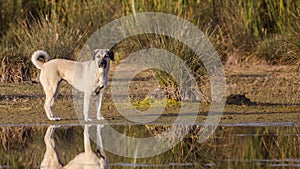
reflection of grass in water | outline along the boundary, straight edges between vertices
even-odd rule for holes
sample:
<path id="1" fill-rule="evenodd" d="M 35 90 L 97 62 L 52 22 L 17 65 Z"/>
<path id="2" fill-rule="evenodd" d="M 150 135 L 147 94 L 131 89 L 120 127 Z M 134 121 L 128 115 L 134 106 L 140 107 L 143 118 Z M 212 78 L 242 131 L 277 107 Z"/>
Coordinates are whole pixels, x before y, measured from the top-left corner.
<path id="1" fill-rule="evenodd" d="M 277 159 L 279 159 L 283 160 L 287 158 L 292 158 L 294 157 L 295 159 L 300 156 L 300 148 L 299 144 L 300 142 L 300 138 L 299 134 L 300 132 L 300 128 L 298 127 L 289 128 L 287 133 L 284 131 L 286 130 L 278 127 L 270 131 L 266 128 L 263 132 L 263 134 L 267 134 L 269 136 L 264 136 L 260 137 L 261 140 L 265 150 L 272 157 L 277 157 Z M 298 134 L 298 136 L 293 136 L 293 134 Z"/>
<path id="2" fill-rule="evenodd" d="M 264 168 L 267 166 L 259 166 L 254 163 L 256 162 L 247 162 L 248 160 L 263 159 L 270 159 L 268 160 L 276 159 L 293 158 L 297 159 L 300 155 L 299 145 L 298 147 L 300 137 L 295 134 L 299 134 L 299 127 L 222 127 L 218 128 L 215 134 L 207 141 L 203 144 L 198 144 L 198 136 L 200 129 L 199 127 L 194 127 L 193 129 L 184 140 L 167 152 L 151 158 L 139 159 L 136 160 L 132 159 L 126 159 L 129 161 L 144 164 L 168 164 L 173 162 L 178 163 L 192 163 L 199 167 L 205 167 L 206 164 L 213 164 L 222 168 Z M 149 126 L 148 129 L 150 129 L 152 133 L 160 133 L 168 129 L 168 126 Z M 116 156 L 117 161 L 124 161 L 124 159 Z M 246 136 L 239 136 L 236 134 L 240 134 L 245 132 Z M 283 135 L 287 133 L 292 134 L 289 136 Z M 234 161 L 225 161 L 228 159 L 232 159 Z"/>
<path id="3" fill-rule="evenodd" d="M 134 159 L 122 157 L 106 152 L 110 163 L 128 163 L 151 164 L 188 163 L 196 164 L 196 168 L 207 167 L 206 164 L 213 164 L 221 168 L 266 168 L 266 166 L 260 166 L 246 160 L 265 159 L 273 160 L 276 159 L 284 161 L 286 159 L 298 159 L 300 155 L 300 148 L 299 146 L 300 138 L 299 134 L 300 128 L 298 127 L 219 127 L 210 139 L 202 144 L 198 143 L 198 136 L 201 131 L 201 126 L 193 126 L 187 136 L 179 144 L 172 148 L 168 152 L 149 158 Z M 0 148 L 0 161 L 1 165 L 8 165 L 14 168 L 21 168 L 19 167 L 30 168 L 37 167 L 40 163 L 43 157 L 45 150 L 43 138 L 47 127 L 13 127 L 9 128 L 3 127 L 1 130 L 1 141 L 10 139 L 2 137 L 10 137 L 9 132 L 14 135 L 13 139 L 8 140 L 10 145 L 9 149 Z M 62 158 L 63 163 L 67 163 L 79 153 L 83 151 L 83 129 L 80 127 L 67 127 L 65 128 L 60 128 L 55 131 L 55 140 Z M 129 125 L 125 126 L 117 125 L 114 128 L 119 132 L 132 137 L 148 137 L 159 134 L 169 129 L 170 126 L 159 126 L 151 125 L 143 126 Z M 24 134 L 24 131 L 31 131 L 30 134 Z M 95 149 L 95 144 L 92 143 L 93 149 Z M 234 161 L 227 161 L 231 159 Z"/>
<path id="4" fill-rule="evenodd" d="M 25 168 L 30 168 L 30 167 L 37 158 L 38 160 L 40 155 L 36 154 L 35 150 L 39 150 L 39 151 L 43 150 L 43 148 L 37 138 L 41 138 L 41 135 L 37 135 L 37 133 L 41 133 L 41 129 L 43 128 L 31 127 L 1 127 L 0 130 L 1 141 L 2 145 L 0 148 L 0 164 L 3 165 L 11 166 L 13 168 L 18 168 L 21 166 Z M 34 141 L 36 141 L 34 145 L 30 145 Z"/>
<path id="5" fill-rule="evenodd" d="M 9 150 L 13 148 L 14 148 L 15 145 L 25 145 L 26 142 L 29 136 L 31 136 L 32 128 L 22 127 L 3 127 L 1 128 L 0 129 L 0 135 L 2 146 L 4 150 Z"/>
<path id="6" fill-rule="evenodd" d="M 5 148 L 4 146 L 0 147 L 0 165 L 6 165 L 12 168 L 38 168 L 44 156 L 45 150 L 44 135 L 46 131 L 47 127 L 43 126 L 44 127 L 1 127 L 0 129 L 1 143 L 5 142 L 10 147 Z M 83 146 L 83 129 L 80 127 L 63 127 L 59 129 L 56 129 L 54 136 L 55 136 L 55 142 L 58 147 L 63 163 L 67 163 L 79 153 L 84 151 Z"/>
<path id="7" fill-rule="evenodd" d="M 232 162 L 228 162 L 228 165 L 239 165 L 243 168 L 265 168 L 265 166 L 260 166 L 256 164 L 255 160 L 280 160 L 284 161 L 286 159 L 298 159 L 300 155 L 300 147 L 298 146 L 300 139 L 299 135 L 297 135 L 299 132 L 299 127 L 239 127 L 241 128 L 234 127 L 232 132 L 233 136 L 239 133 L 244 133 L 244 136 L 236 137 L 232 137 L 231 146 L 227 148 L 225 148 L 227 157 L 234 160 Z M 266 162 L 266 166 L 267 165 L 275 162 Z M 237 133 L 236 130 L 240 130 Z"/>

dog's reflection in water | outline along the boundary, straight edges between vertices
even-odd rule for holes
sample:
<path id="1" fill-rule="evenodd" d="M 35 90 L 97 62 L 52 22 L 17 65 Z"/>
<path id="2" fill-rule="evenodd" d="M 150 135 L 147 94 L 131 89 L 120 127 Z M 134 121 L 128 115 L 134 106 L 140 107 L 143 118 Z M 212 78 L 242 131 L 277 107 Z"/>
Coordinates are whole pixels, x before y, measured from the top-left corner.
<path id="1" fill-rule="evenodd" d="M 44 139 L 46 146 L 46 151 L 43 159 L 41 165 L 41 169 L 96 169 L 107 169 L 109 168 L 108 163 L 108 161 L 105 155 L 103 148 L 101 136 L 101 128 L 104 126 L 98 125 L 97 126 L 97 151 L 95 152 L 92 150 L 88 131 L 89 131 L 89 125 L 85 125 L 84 128 L 84 152 L 79 154 L 72 160 L 66 165 L 64 167 L 61 161 L 60 155 L 56 146 L 54 139 L 54 133 L 56 126 L 49 126 L 46 132 Z"/>

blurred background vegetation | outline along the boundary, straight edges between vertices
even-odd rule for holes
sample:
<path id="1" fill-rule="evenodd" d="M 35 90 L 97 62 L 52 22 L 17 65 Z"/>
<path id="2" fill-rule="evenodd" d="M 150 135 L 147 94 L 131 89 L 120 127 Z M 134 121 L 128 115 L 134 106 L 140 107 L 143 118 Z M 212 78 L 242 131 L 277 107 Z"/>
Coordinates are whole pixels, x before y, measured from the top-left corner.
<path id="1" fill-rule="evenodd" d="M 175 1 L 159 0 L 146 1 L 144 0 L 136 0 L 134 3 L 134 8 L 136 12 L 163 12 L 179 16 L 191 22 L 200 28 L 204 33 L 208 34 L 211 41 L 218 51 L 221 56 L 222 61 L 229 63 L 244 63 L 250 60 L 259 62 L 262 61 L 272 64 L 297 64 L 299 60 L 300 46 L 300 1 L 290 0 L 239 0 L 235 1 L 227 0 L 179 0 Z M 32 1 L 30 0 L 4 0 L 0 2 L 0 18 L 1 22 L 0 27 L 0 80 L 3 82 L 17 82 L 30 81 L 36 74 L 30 61 L 31 54 L 38 49 L 46 50 L 52 58 L 60 58 L 75 59 L 82 46 L 92 33 L 106 24 L 113 20 L 133 13 L 132 0 L 123 1 L 111 0 L 106 0 L 102 1 L 96 0 L 79 0 L 67 1 L 45 0 Z M 124 57 L 128 51 L 131 51 L 134 45 L 120 45 L 115 50 Z M 158 35 L 154 38 L 161 38 Z"/>

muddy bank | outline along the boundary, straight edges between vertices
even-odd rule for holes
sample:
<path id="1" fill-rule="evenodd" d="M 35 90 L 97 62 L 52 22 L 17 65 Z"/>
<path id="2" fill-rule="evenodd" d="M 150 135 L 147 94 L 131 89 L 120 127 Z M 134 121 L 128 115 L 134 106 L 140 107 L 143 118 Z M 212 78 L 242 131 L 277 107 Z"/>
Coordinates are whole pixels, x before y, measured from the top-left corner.
<path id="1" fill-rule="evenodd" d="M 300 92 L 298 92 L 300 88 L 300 83 L 296 67 L 275 67 L 267 66 L 265 67 L 226 67 L 227 89 L 227 96 L 240 96 L 231 98 L 231 102 L 225 106 L 224 112 L 221 118 L 221 123 L 239 123 L 262 122 L 300 122 Z M 43 107 L 45 97 L 40 83 L 10 84 L 2 84 L 0 86 L 0 124 L 51 124 L 55 123 L 60 124 L 78 124 L 78 118 L 75 112 L 72 96 L 72 88 L 66 83 L 62 84 L 60 95 L 55 102 L 55 113 L 64 120 L 57 122 L 51 122 L 47 120 Z M 159 85 L 149 72 L 144 72 L 144 74 L 137 76 L 136 80 L 131 82 L 130 99 L 137 104 L 137 108 L 141 110 L 147 110 L 150 105 L 139 105 L 149 92 Z M 116 109 L 110 97 L 110 88 L 108 87 L 102 108 L 102 113 L 109 123 L 130 122 L 125 118 Z M 180 105 L 171 103 L 166 108 L 163 114 L 154 122 L 161 123 L 173 123 L 177 117 Z M 198 113 L 186 111 L 182 115 L 188 118 L 197 115 L 197 122 L 203 122 L 206 118 L 210 106 L 209 103 L 201 103 Z M 209 85 L 202 88 L 209 90 Z M 154 114 L 141 114 L 141 116 L 145 115 L 150 116 Z"/>

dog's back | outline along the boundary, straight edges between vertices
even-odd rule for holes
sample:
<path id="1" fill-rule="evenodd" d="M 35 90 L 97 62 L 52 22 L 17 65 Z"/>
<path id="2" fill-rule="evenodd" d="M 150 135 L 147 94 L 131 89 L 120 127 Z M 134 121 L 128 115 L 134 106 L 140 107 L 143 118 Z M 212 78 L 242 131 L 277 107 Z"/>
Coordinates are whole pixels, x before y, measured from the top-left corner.
<path id="1" fill-rule="evenodd" d="M 41 71 L 41 75 L 44 74 L 49 77 L 50 76 L 55 74 L 62 79 L 66 80 L 69 84 L 73 85 L 75 65 L 77 63 L 74 61 L 62 59 L 53 59 L 43 64 Z"/>

